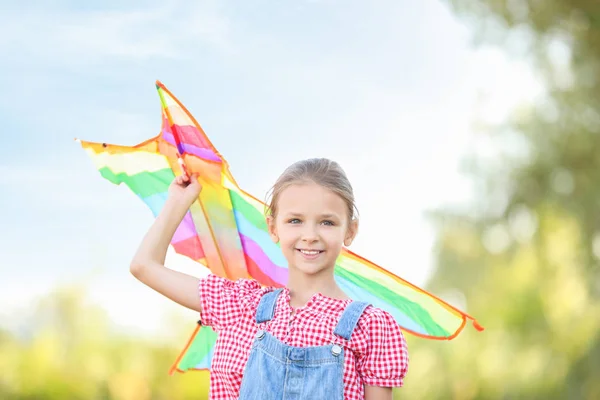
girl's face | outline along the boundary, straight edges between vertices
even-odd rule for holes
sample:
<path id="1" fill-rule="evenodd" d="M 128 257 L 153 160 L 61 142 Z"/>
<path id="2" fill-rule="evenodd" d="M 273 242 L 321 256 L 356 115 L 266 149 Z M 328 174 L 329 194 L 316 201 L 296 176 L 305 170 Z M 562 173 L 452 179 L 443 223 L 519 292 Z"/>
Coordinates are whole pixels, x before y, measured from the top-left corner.
<path id="1" fill-rule="evenodd" d="M 278 199 L 276 218 L 268 217 L 269 232 L 274 242 L 279 242 L 284 255 L 287 259 L 289 268 L 294 268 L 308 275 L 315 275 L 333 268 L 343 245 L 349 246 L 356 235 L 357 229 L 357 221 L 349 221 L 346 204 L 340 196 L 330 190 L 315 183 L 293 184 L 281 192 Z"/>

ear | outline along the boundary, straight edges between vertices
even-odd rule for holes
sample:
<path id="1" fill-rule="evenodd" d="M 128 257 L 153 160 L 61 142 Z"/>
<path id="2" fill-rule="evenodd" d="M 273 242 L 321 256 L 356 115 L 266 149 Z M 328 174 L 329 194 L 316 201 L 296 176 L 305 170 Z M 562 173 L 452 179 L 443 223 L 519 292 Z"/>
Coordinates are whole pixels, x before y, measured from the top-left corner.
<path id="1" fill-rule="evenodd" d="M 274 243 L 278 243 L 280 241 L 279 240 L 276 229 L 275 219 L 273 216 L 269 215 L 266 218 L 267 225 L 269 234 L 271 238 Z"/>
<path id="2" fill-rule="evenodd" d="M 355 238 L 358 232 L 358 220 L 354 219 L 350 223 L 346 232 L 346 235 L 344 239 L 344 246 L 349 247 Z"/>

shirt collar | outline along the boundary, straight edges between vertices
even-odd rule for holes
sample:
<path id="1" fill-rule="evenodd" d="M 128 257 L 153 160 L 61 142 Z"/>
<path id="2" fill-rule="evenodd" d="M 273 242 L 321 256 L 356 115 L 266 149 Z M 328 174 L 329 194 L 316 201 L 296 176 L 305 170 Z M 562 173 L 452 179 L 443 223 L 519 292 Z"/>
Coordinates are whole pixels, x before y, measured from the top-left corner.
<path id="1" fill-rule="evenodd" d="M 306 304 L 304 306 L 296 308 L 297 311 L 300 312 L 304 310 L 325 311 L 326 309 L 328 312 L 342 310 L 353 300 L 349 299 L 337 299 L 326 296 L 319 292 L 313 294 Z M 286 287 L 284 287 L 282 292 L 286 305 L 291 308 L 290 301 L 290 290 Z"/>

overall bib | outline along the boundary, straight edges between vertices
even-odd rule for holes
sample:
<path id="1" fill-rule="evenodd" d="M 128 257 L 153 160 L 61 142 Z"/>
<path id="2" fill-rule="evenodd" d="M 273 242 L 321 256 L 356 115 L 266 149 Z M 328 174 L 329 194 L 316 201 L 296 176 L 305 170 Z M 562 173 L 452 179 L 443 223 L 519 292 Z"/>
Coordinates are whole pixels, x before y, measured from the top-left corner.
<path id="1" fill-rule="evenodd" d="M 259 330 L 253 343 L 245 369 L 240 390 L 239 400 L 343 400 L 344 348 L 337 344 L 331 344 L 322 346 L 306 347 L 288 346 L 269 333 Z M 344 310 L 334 331 L 336 335 L 349 340 L 363 312 L 368 305 L 367 303 L 353 301 Z M 277 297 L 281 292 L 281 288 L 263 295 L 259 303 L 256 315 L 257 324 L 271 320 L 274 315 Z"/>

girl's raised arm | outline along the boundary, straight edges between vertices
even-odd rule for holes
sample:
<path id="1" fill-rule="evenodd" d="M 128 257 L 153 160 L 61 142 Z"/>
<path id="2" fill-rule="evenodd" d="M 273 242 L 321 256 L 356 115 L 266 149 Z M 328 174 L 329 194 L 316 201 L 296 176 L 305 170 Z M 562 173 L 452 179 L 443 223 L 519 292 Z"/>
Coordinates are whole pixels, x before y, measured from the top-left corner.
<path id="1" fill-rule="evenodd" d="M 167 268 L 164 264 L 168 247 L 175 232 L 191 205 L 197 198 L 201 190 L 201 186 L 195 176 L 189 177 L 184 175 L 176 178 L 170 186 L 168 198 L 163 208 L 144 237 L 130 265 L 130 270 L 133 276 L 146 285 L 170 299 L 190 309 L 201 312 L 199 295 L 198 291 L 199 279 L 195 277 Z"/>

